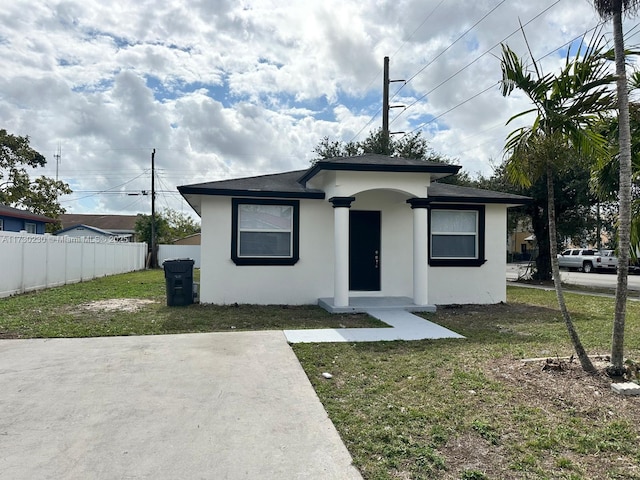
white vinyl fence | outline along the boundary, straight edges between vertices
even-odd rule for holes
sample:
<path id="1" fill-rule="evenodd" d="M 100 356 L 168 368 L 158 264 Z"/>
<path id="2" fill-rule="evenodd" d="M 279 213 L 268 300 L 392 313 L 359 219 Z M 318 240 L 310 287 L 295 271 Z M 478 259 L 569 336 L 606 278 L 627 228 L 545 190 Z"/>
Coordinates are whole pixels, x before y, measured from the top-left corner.
<path id="1" fill-rule="evenodd" d="M 201 260 L 201 245 L 169 245 L 162 244 L 158 246 L 158 265 L 162 268 L 163 261 L 171 259 L 183 259 L 188 258 L 194 260 L 194 268 L 200 268 Z"/>
<path id="2" fill-rule="evenodd" d="M 112 239 L 93 237 L 77 237 L 40 235 L 0 231 L 0 298 L 23 292 L 74 283 L 100 277 L 144 269 L 147 247 L 145 243 L 135 243 L 117 242 Z"/>

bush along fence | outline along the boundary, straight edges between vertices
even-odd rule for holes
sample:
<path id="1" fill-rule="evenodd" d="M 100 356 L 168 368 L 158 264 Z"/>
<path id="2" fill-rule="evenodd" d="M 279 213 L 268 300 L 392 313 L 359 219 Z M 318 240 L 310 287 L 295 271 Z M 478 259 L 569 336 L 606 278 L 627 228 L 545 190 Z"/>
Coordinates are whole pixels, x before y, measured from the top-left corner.
<path id="1" fill-rule="evenodd" d="M 100 277 L 145 269 L 146 243 L 133 243 L 119 242 L 114 239 L 95 237 L 78 237 L 41 235 L 0 231 L 0 264 L 2 271 L 0 278 L 0 297 L 46 288 L 84 281 Z"/>

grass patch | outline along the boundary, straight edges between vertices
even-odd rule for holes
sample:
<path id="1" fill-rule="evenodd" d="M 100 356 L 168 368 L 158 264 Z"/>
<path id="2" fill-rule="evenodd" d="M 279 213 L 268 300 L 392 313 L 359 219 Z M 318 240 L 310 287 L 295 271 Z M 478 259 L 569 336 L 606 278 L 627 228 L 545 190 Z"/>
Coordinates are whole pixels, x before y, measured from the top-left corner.
<path id="1" fill-rule="evenodd" d="M 0 338 L 36 338 L 135 335 L 277 329 L 365 327 L 388 327 L 383 323 L 365 314 L 353 314 L 333 315 L 316 306 L 271 306 L 237 305 L 223 306 L 195 304 L 183 307 L 167 307 L 164 274 L 162 270 L 149 270 L 101 278 L 86 282 L 0 299 Z"/>
<path id="2" fill-rule="evenodd" d="M 521 358 L 567 356 L 573 353 L 552 292 L 512 287 L 508 289 L 508 304 L 486 306 L 476 305 L 441 308 L 425 317 L 468 337 L 464 340 L 452 340 L 342 344 L 299 344 L 292 346 L 365 479 L 623 479 L 640 479 L 640 456 L 636 448 L 640 439 L 640 414 L 636 398 L 625 398 L 611 393 L 609 378 L 584 374 L 574 362 L 565 372 L 541 372 L 541 364 L 520 362 Z M 614 301 L 610 298 L 567 294 L 567 303 L 588 353 L 597 354 L 609 352 Z M 633 319 L 640 318 L 640 302 L 628 302 L 626 348 L 629 358 L 640 358 L 640 324 Z M 330 381 L 320 376 L 326 370 L 334 375 Z"/>
<path id="3" fill-rule="evenodd" d="M 573 363 L 563 372 L 542 372 L 538 364 L 521 362 L 522 357 L 569 356 L 572 350 L 552 292 L 509 286 L 507 304 L 442 307 L 425 317 L 468 337 L 463 340 L 329 344 L 297 344 L 292 347 L 365 479 L 640 479 L 640 411 L 637 398 L 619 397 L 610 391 L 610 379 L 584 374 Z M 166 307 L 163 271 L 157 270 L 121 275 L 0 300 L 0 337 L 11 338 L 119 335 L 296 328 L 325 328 L 385 326 L 365 315 L 331 315 L 317 307 L 192 305 L 188 307 Z M 600 354 L 609 352 L 614 302 L 612 298 L 567 294 L 566 301 L 588 353 Z M 628 302 L 626 344 L 627 357 L 640 359 L 640 302 Z M 105 308 L 122 298 L 122 305 L 136 306 L 131 311 Z M 322 377 L 322 371 L 334 374 L 331 380 Z M 100 301 L 110 301 L 98 308 Z"/>

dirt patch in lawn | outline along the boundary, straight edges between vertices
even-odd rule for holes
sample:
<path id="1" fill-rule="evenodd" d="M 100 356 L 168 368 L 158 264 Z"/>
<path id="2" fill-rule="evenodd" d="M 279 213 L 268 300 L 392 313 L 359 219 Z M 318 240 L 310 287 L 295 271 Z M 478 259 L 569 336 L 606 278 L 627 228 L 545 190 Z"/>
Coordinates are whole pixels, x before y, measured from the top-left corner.
<path id="1" fill-rule="evenodd" d="M 640 438 L 640 432 L 637 427 L 640 423 L 640 397 L 620 395 L 612 391 L 611 383 L 625 379 L 613 379 L 605 374 L 605 370 L 609 363 L 608 357 L 596 357 L 591 360 L 598 371 L 595 375 L 584 372 L 577 360 L 552 358 L 532 361 L 512 360 L 503 359 L 490 363 L 486 371 L 489 377 L 506 385 L 513 393 L 512 404 L 503 407 L 521 410 L 522 422 L 535 431 L 538 418 L 546 418 L 549 426 L 547 431 L 539 431 L 521 446 L 534 449 L 539 448 L 553 452 L 538 465 L 548 471 L 556 472 L 559 478 L 568 475 L 566 470 L 558 467 L 566 463 L 574 473 L 580 472 L 587 478 L 640 478 L 640 467 L 633 453 L 625 451 L 629 445 L 636 445 Z M 545 445 L 538 437 L 549 436 L 550 442 L 561 439 L 570 432 L 554 431 L 553 425 L 570 424 L 572 419 L 575 423 L 574 436 L 580 438 L 569 446 L 560 441 L 556 444 Z M 483 467 L 482 449 L 472 443 L 461 450 L 468 460 L 475 460 L 475 467 Z M 510 431 L 509 424 L 503 424 L 504 431 L 500 434 L 503 439 L 522 437 L 522 431 Z M 506 467 L 498 462 L 497 478 L 501 478 L 498 472 Z M 496 466 L 495 457 L 490 468 Z M 611 476 L 614 471 L 618 476 Z M 515 474 L 514 478 L 522 478 Z"/>
<path id="2" fill-rule="evenodd" d="M 145 299 L 122 298 L 118 299 L 112 299 L 95 301 L 79 305 L 78 308 L 84 311 L 95 312 L 135 312 L 150 304 L 157 303 L 153 300 Z"/>

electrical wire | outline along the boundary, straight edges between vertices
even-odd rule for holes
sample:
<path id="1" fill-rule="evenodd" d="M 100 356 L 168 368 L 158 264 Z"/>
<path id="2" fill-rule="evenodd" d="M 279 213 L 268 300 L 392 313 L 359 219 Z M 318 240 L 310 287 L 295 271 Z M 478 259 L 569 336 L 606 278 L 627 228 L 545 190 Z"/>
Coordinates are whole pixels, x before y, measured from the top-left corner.
<path id="1" fill-rule="evenodd" d="M 392 57 L 396 55 L 408 42 L 417 32 L 429 19 L 442 4 L 446 0 L 441 0 L 431 11 L 423 21 L 413 31 L 395 52 L 390 56 Z M 369 121 L 353 136 L 349 142 L 350 143 L 354 141 L 374 120 L 382 110 L 381 106 L 371 117 Z M 365 86 L 365 91 L 368 91 L 371 86 L 376 79 L 378 79 L 382 70 L 379 70 L 375 77 L 373 77 L 369 83 Z M 394 94 L 394 98 L 397 93 Z"/>
<path id="2" fill-rule="evenodd" d="M 390 99 L 391 100 L 397 96 L 403 88 L 434 62 L 468 33 L 503 4 L 507 0 L 503 0 L 481 18 L 472 26 L 463 33 L 453 42 L 437 55 L 434 59 L 424 66 L 408 79 L 393 95 Z M 466 66 L 447 79 L 440 85 L 435 88 L 438 88 L 467 68 L 474 64 L 501 43 L 520 31 L 519 27 L 498 43 L 482 54 Z M 400 117 L 410 108 L 423 99 L 435 89 L 425 94 L 405 108 L 395 117 L 390 120 L 390 125 Z M 529 24 L 544 14 L 559 3 L 562 0 L 556 0 L 554 3 L 544 9 L 528 21 L 523 27 Z M 360 135 L 375 119 L 382 109 L 382 106 L 358 132 L 353 136 L 352 141 Z"/>
<path id="3" fill-rule="evenodd" d="M 148 173 L 148 170 L 145 170 L 139 175 L 125 182 L 110 188 L 101 191 L 97 191 L 94 193 L 81 197 L 60 201 L 60 203 L 69 203 L 77 201 L 94 196 L 99 194 L 103 194 L 111 191 L 117 188 L 119 188 L 130 183 L 144 175 Z"/>
<path id="4" fill-rule="evenodd" d="M 471 31 L 496 10 L 503 4 L 507 1 L 503 0 L 494 7 L 470 27 L 459 36 L 443 50 L 439 53 L 429 62 L 421 68 L 413 75 L 400 87 L 396 93 L 396 95 L 408 84 L 427 68 L 431 65 Z M 559 0 L 555 3 L 557 3 L 561 0 Z"/>
<path id="5" fill-rule="evenodd" d="M 404 114 L 408 110 L 429 95 L 455 77 L 468 68 L 473 65 L 499 45 L 512 36 L 534 21 L 560 2 L 562 0 L 558 0 L 554 3 L 546 8 L 520 27 L 481 54 L 472 61 L 448 77 L 436 86 L 421 96 L 406 107 L 392 120 L 390 121 L 390 125 Z"/>
<path id="6" fill-rule="evenodd" d="M 490 90 L 500 82 L 495 83 L 480 92 L 450 108 L 446 111 L 433 118 L 428 121 L 421 124 L 404 136 L 409 135 L 424 127 L 426 125 L 433 122 L 450 112 L 483 94 Z M 595 30 L 601 26 L 604 22 L 599 22 L 597 25 L 587 30 L 583 33 L 575 37 L 567 42 L 544 55 L 538 58 L 539 61 L 553 54 L 559 50 L 571 44 L 577 40 L 584 37 L 587 34 Z M 430 94 L 448 80 L 447 79 L 427 93 Z M 472 64 L 470 64 L 465 67 L 454 74 L 449 78 L 452 78 L 466 68 Z"/>

